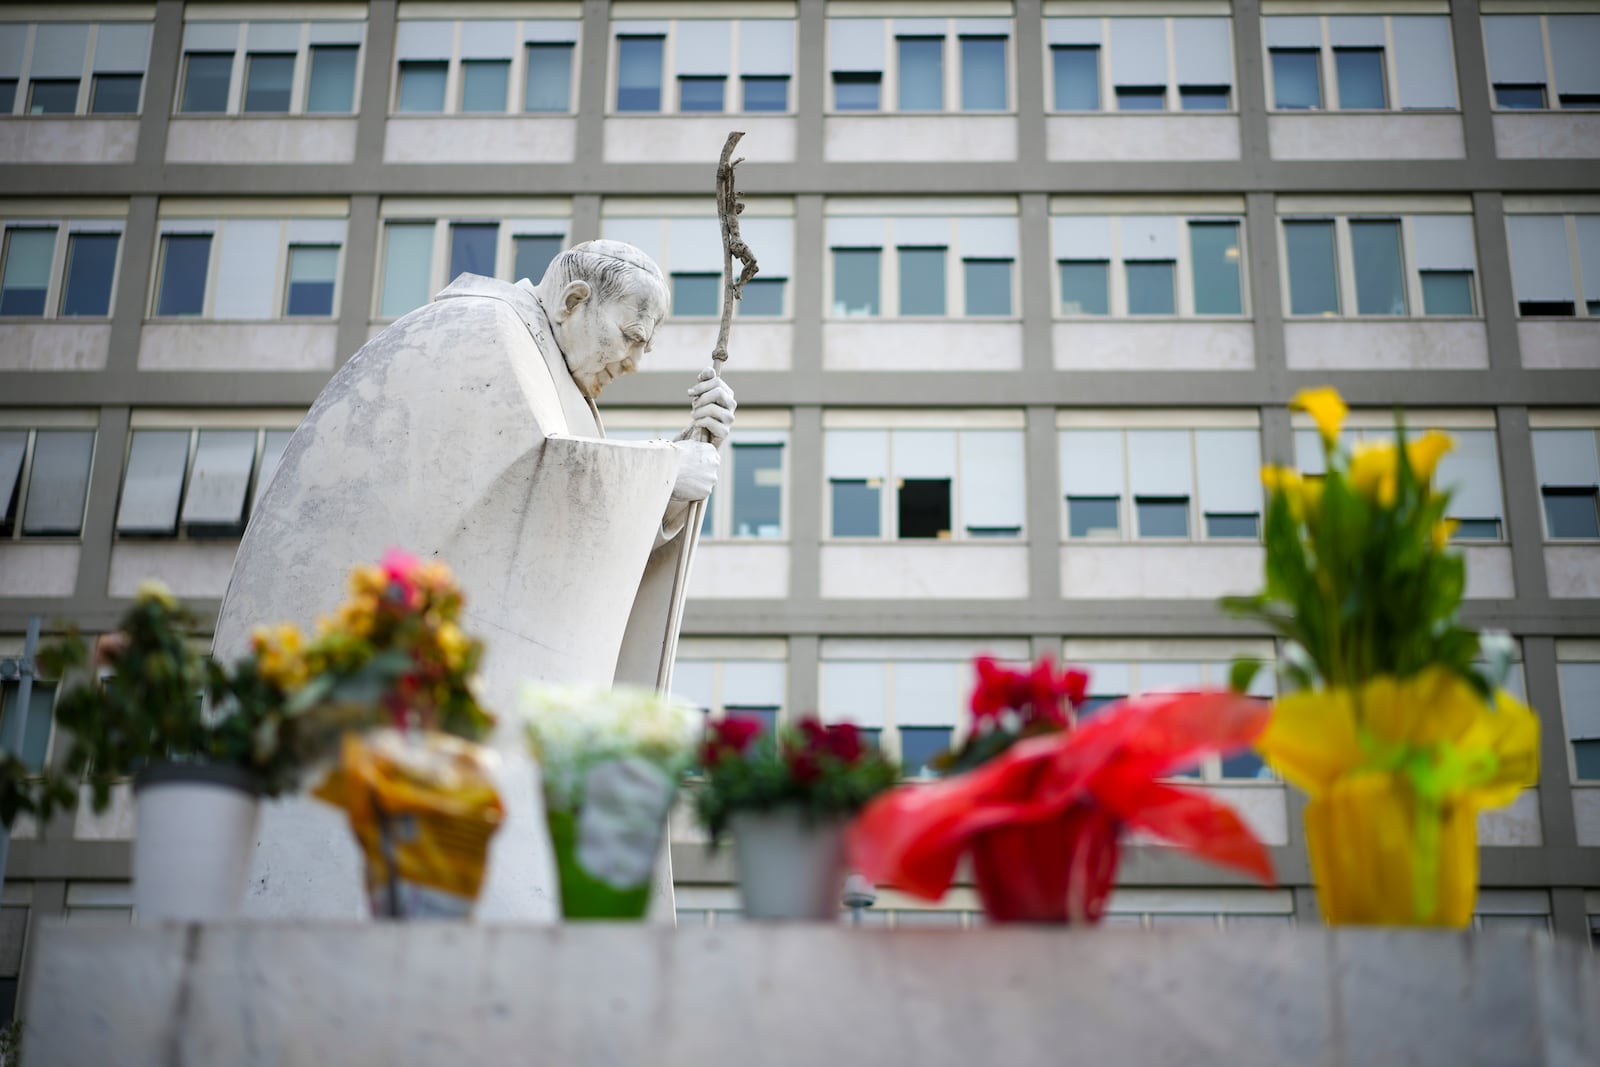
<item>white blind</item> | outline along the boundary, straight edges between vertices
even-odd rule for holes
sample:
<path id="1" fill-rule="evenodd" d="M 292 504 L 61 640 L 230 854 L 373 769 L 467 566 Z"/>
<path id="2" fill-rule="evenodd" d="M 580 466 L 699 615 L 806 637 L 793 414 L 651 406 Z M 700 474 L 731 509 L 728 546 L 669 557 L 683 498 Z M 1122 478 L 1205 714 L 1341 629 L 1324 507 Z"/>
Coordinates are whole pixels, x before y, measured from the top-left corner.
<path id="1" fill-rule="evenodd" d="M 1390 22 L 1394 40 L 1398 103 L 1402 109 L 1447 109 L 1456 107 L 1455 78 L 1449 20 L 1447 16 L 1393 16 Z"/>
<path id="2" fill-rule="evenodd" d="M 1316 16 L 1272 16 L 1264 19 L 1266 40 L 1269 47 L 1310 48 L 1320 48 L 1322 44 L 1321 19 Z"/>
<path id="3" fill-rule="evenodd" d="M 1491 80 L 1495 83 L 1545 84 L 1546 68 L 1543 40 L 1538 15 L 1489 15 L 1482 18 Z"/>
<path id="4" fill-rule="evenodd" d="M 80 78 L 83 73 L 87 50 L 89 23 L 48 23 L 37 25 L 30 67 L 30 76 L 34 78 L 49 77 L 61 77 Z"/>
<path id="5" fill-rule="evenodd" d="M 828 25 L 829 61 L 831 70 L 847 72 L 881 72 L 884 67 L 885 41 L 885 21 L 881 19 L 829 18 Z"/>
<path id="6" fill-rule="evenodd" d="M 1102 43 L 1102 23 L 1100 18 L 1055 18 L 1046 20 L 1046 30 L 1048 43 L 1052 45 L 1098 45 Z"/>
<path id="7" fill-rule="evenodd" d="M 836 216 L 827 219 L 827 237 L 830 248 L 848 247 L 855 248 L 883 248 L 887 229 L 886 220 L 882 218 Z"/>
<path id="8" fill-rule="evenodd" d="M 365 24 L 361 22 L 320 22 L 314 21 L 308 24 L 308 43 L 312 45 L 335 44 L 359 45 L 363 42 Z"/>
<path id="9" fill-rule="evenodd" d="M 1024 526 L 1026 504 L 1024 444 L 1022 431 L 962 431 L 960 437 L 960 478 L 961 522 L 966 527 L 1007 528 Z"/>
<path id="10" fill-rule="evenodd" d="M 820 717 L 829 723 L 848 721 L 867 728 L 881 728 L 884 724 L 884 709 L 887 697 L 886 666 L 883 662 L 825 661 L 820 665 Z"/>
<path id="11" fill-rule="evenodd" d="M 454 23 L 447 21 L 423 20 L 401 20 L 396 27 L 396 60 L 448 60 L 452 54 L 454 35 Z"/>
<path id="12" fill-rule="evenodd" d="M 256 478 L 256 484 L 251 510 L 269 484 L 278 467 L 293 431 L 283 430 L 269 430 L 265 434 L 263 447 Z"/>
<path id="13" fill-rule="evenodd" d="M 1184 430 L 1134 430 L 1127 434 L 1131 491 L 1136 496 L 1192 496 L 1192 467 L 1190 453 L 1190 433 Z"/>
<path id="14" fill-rule="evenodd" d="M 27 431 L 0 431 L 0 522 L 12 522 L 11 504 L 26 448 Z"/>
<path id="15" fill-rule="evenodd" d="M 142 72 L 146 69 L 152 28 L 150 23 L 102 23 L 97 30 L 93 69 L 98 72 Z"/>
<path id="16" fill-rule="evenodd" d="M 1548 25 L 1557 94 L 1600 94 L 1600 14 L 1548 15 Z M 1551 106 L 1556 106 L 1556 101 L 1551 101 Z"/>
<path id="17" fill-rule="evenodd" d="M 662 220 L 654 218 L 605 218 L 602 224 L 602 234 L 605 239 L 618 241 L 633 245 L 651 257 L 665 270 L 671 270 L 671 265 L 664 260 L 662 235 Z"/>
<path id="18" fill-rule="evenodd" d="M 1017 259 L 1018 235 L 1018 220 L 1014 217 L 957 217 L 958 253 L 964 258 L 999 259 Z"/>
<path id="19" fill-rule="evenodd" d="M 716 218 L 672 218 L 668 220 L 668 257 L 673 272 L 707 272 L 720 274 L 723 268 L 723 256 L 719 223 Z"/>
<path id="20" fill-rule="evenodd" d="M 1191 690 L 1200 688 L 1203 684 L 1203 664 L 1191 662 L 1142 662 L 1138 665 L 1138 686 L 1140 693 L 1153 693 Z"/>
<path id="21" fill-rule="evenodd" d="M 794 19 L 747 19 L 741 21 L 739 27 L 739 70 L 742 75 L 792 75 L 794 67 Z"/>
<path id="22" fill-rule="evenodd" d="M 23 519 L 24 534 L 77 531 L 81 525 L 95 435 L 93 431 L 41 431 L 36 432 L 31 471 Z"/>
<path id="23" fill-rule="evenodd" d="M 792 277 L 793 267 L 794 219 L 786 217 L 744 217 L 740 219 L 741 231 L 751 248 L 759 248 L 760 278 L 785 279 Z M 718 254 L 720 257 L 720 234 L 718 234 Z"/>
<path id="24" fill-rule="evenodd" d="M 1111 260 L 1112 254 L 1111 218 L 1102 216 L 1056 216 L 1051 219 L 1054 241 L 1054 253 L 1057 260 Z"/>
<path id="25" fill-rule="evenodd" d="M 892 432 L 892 465 L 894 478 L 929 479 L 953 479 L 956 471 L 956 436 L 954 431 L 942 430 L 897 430 Z"/>
<path id="26" fill-rule="evenodd" d="M 1571 487 L 1600 486 L 1600 456 L 1597 456 L 1595 431 L 1587 429 L 1575 430 L 1537 430 L 1532 433 L 1537 477 L 1542 486 Z"/>
<path id="27" fill-rule="evenodd" d="M 1514 289 L 1518 301 L 1571 301 L 1574 297 L 1573 277 L 1564 217 L 1552 215 L 1514 215 L 1506 217 L 1513 272 Z"/>
<path id="28" fill-rule="evenodd" d="M 181 431 L 135 431 L 132 438 L 117 521 L 118 532 L 168 533 L 174 530 L 188 456 L 190 432 Z"/>
<path id="29" fill-rule="evenodd" d="M 0 77 L 20 79 L 30 26 L 26 23 L 0 23 Z"/>
<path id="30" fill-rule="evenodd" d="M 1119 86 L 1164 86 L 1167 81 L 1167 56 L 1165 19 L 1160 18 L 1114 18 L 1110 20 L 1111 34 L 1111 52 L 1113 83 Z"/>
<path id="31" fill-rule="evenodd" d="M 1295 459 L 1297 468 L 1305 475 L 1321 475 L 1325 473 L 1326 468 L 1320 435 L 1316 430 L 1306 429 L 1294 431 Z"/>
<path id="32" fill-rule="evenodd" d="M 1336 47 L 1385 47 L 1386 41 L 1383 16 L 1329 16 L 1328 21 L 1328 32 L 1330 44 Z"/>
<path id="33" fill-rule="evenodd" d="M 1600 738 L 1600 663 L 1558 663 L 1558 675 L 1563 713 L 1566 723 L 1569 740 L 1591 740 Z"/>
<path id="34" fill-rule="evenodd" d="M 515 22 L 492 20 L 464 20 L 460 27 L 460 55 L 463 60 L 486 59 L 511 59 L 518 45 Z"/>
<path id="35" fill-rule="evenodd" d="M 888 432 L 880 430 L 829 430 L 824 432 L 825 466 L 827 478 L 857 479 L 885 478 L 888 466 Z"/>
<path id="36" fill-rule="evenodd" d="M 1203 512 L 1239 513 L 1259 513 L 1263 507 L 1259 477 L 1260 459 L 1258 433 L 1253 430 L 1205 430 L 1195 432 L 1196 462 L 1200 504 Z"/>
<path id="37" fill-rule="evenodd" d="M 700 708 L 708 710 L 715 708 L 714 663 L 679 659 L 674 665 L 671 686 L 673 694 Z"/>
<path id="38" fill-rule="evenodd" d="M 181 517 L 184 523 L 232 525 L 241 521 L 245 499 L 255 455 L 256 431 L 206 430 L 200 432 Z"/>
<path id="39" fill-rule="evenodd" d="M 246 47 L 249 52 L 297 52 L 302 34 L 303 24 L 298 22 L 254 22 L 247 23 L 246 34 Z"/>
<path id="40" fill-rule="evenodd" d="M 1475 270 L 1474 236 L 1471 217 L 1467 215 L 1416 215 L 1411 221 L 1418 269 Z"/>
<path id="41" fill-rule="evenodd" d="M 1231 55 L 1231 28 L 1228 18 L 1180 18 L 1173 21 L 1173 42 L 1176 53 L 1177 75 L 1180 85 L 1231 85 L 1233 81 Z"/>
<path id="42" fill-rule="evenodd" d="M 681 19 L 676 24 L 675 57 L 677 74 L 693 76 L 726 76 L 730 70 L 732 43 L 732 23 L 727 20 Z"/>
<path id="43" fill-rule="evenodd" d="M 1179 220 L 1174 216 L 1124 216 L 1119 219 L 1122 258 L 1126 260 L 1174 260 L 1178 257 L 1179 235 Z"/>
<path id="44" fill-rule="evenodd" d="M 1454 491 L 1449 513 L 1453 517 L 1478 519 L 1503 517 L 1498 459 L 1494 431 L 1488 430 L 1450 431 L 1455 440 L 1455 449 L 1440 459 L 1435 476 L 1436 486 Z"/>
<path id="45" fill-rule="evenodd" d="M 1117 430 L 1065 430 L 1060 432 L 1060 461 L 1064 496 L 1121 496 L 1123 492 L 1123 434 Z"/>
<path id="46" fill-rule="evenodd" d="M 957 663 L 914 661 L 898 661 L 893 663 L 893 693 L 896 726 L 955 726 L 959 720 L 965 696 L 965 688 L 962 683 L 962 665 Z"/>
<path id="47" fill-rule="evenodd" d="M 782 707 L 785 703 L 785 685 L 786 665 L 779 661 L 725 661 L 722 666 L 722 705 L 771 706 Z"/>
<path id="48" fill-rule="evenodd" d="M 1581 215 L 1574 218 L 1577 236 L 1585 300 L 1600 300 L 1600 215 Z"/>
<path id="49" fill-rule="evenodd" d="M 281 223 L 275 219 L 231 219 L 219 224 L 216 242 L 218 258 L 212 316 L 222 320 L 260 320 L 276 318 L 274 272 L 263 269 L 263 264 L 275 264 L 280 257 Z"/>

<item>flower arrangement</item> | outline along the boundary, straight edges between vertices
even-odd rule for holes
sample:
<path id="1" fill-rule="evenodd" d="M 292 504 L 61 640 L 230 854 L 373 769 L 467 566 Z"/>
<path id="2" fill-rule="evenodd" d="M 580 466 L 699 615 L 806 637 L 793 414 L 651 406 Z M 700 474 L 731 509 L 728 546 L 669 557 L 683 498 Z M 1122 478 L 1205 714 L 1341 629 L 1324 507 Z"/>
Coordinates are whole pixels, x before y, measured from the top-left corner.
<path id="1" fill-rule="evenodd" d="M 1537 780 L 1538 722 L 1535 713 L 1501 689 L 1507 659 L 1504 639 L 1483 638 L 1458 622 L 1465 577 L 1463 558 L 1448 545 L 1455 523 L 1446 516 L 1450 494 L 1431 485 L 1439 459 L 1453 446 L 1449 436 L 1433 429 L 1413 440 L 1397 419 L 1396 441 L 1344 447 L 1338 441 L 1347 409 L 1336 390 L 1302 390 L 1290 406 L 1311 415 L 1321 438 L 1327 474 L 1312 480 L 1286 468 L 1265 467 L 1262 476 L 1270 495 L 1265 528 L 1265 588 L 1255 596 L 1225 600 L 1230 611 L 1262 621 L 1287 643 L 1279 667 L 1284 691 L 1255 747 L 1280 774 L 1311 794 L 1304 825 L 1323 916 L 1331 923 L 1372 922 L 1461 926 L 1470 921 L 1476 890 L 1476 823 L 1479 810 L 1508 803 Z M 1242 688 L 1256 665 L 1235 664 L 1234 685 Z M 1486 652 L 1491 665 L 1483 670 L 1473 662 Z"/>
<path id="2" fill-rule="evenodd" d="M 875 796 L 897 783 L 900 769 L 864 740 L 858 728 L 852 723 L 823 724 L 813 716 L 768 733 L 760 720 L 734 715 L 708 725 L 698 758 L 705 780 L 695 794 L 696 812 L 716 843 L 726 831 L 731 817 L 740 812 L 766 812 L 781 808 L 794 808 L 810 825 L 853 816 Z"/>
<path id="3" fill-rule="evenodd" d="M 596 765 L 631 757 L 654 766 L 674 781 L 689 766 L 700 725 L 700 713 L 686 703 L 643 688 L 529 684 L 523 691 L 523 714 L 528 742 L 540 765 L 546 802 L 565 809 L 581 805 L 585 780 Z"/>
<path id="4" fill-rule="evenodd" d="M 1098 922 L 1114 881 L 1124 827 L 1135 827 L 1201 858 L 1237 869 L 1270 884 L 1273 878 L 1269 854 L 1234 811 L 1201 792 L 1158 780 L 1213 754 L 1246 747 L 1264 726 L 1268 710 L 1257 701 L 1234 693 L 1167 694 L 1119 701 L 1076 723 L 1068 710 L 1087 686 L 1080 672 L 1056 673 L 1046 660 L 1026 674 L 979 662 L 979 683 L 973 694 L 974 736 L 954 762 L 967 768 L 933 784 L 899 787 L 869 805 L 850 833 L 851 863 L 872 881 L 888 882 L 913 895 L 935 901 L 948 889 L 962 855 L 971 852 L 977 889 L 989 916 L 999 921 Z"/>

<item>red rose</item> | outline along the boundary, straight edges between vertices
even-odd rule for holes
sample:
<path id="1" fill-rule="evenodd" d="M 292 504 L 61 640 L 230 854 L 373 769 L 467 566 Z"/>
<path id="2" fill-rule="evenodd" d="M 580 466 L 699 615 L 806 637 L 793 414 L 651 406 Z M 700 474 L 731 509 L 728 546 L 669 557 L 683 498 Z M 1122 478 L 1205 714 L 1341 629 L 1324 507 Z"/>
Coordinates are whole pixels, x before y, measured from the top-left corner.
<path id="1" fill-rule="evenodd" d="M 817 754 L 808 748 L 786 750 L 785 757 L 790 773 L 795 780 L 802 784 L 809 784 L 817 780 L 821 774 L 821 766 Z"/>
<path id="2" fill-rule="evenodd" d="M 978 678 L 971 697 L 970 706 L 975 726 L 987 720 L 996 719 L 1006 710 L 1019 707 L 1017 683 L 1024 680 L 1022 676 L 1002 666 L 991 657 L 979 657 L 974 661 Z"/>
<path id="3" fill-rule="evenodd" d="M 730 715 L 709 724 L 700 754 L 701 766 L 708 768 L 726 756 L 742 756 L 756 738 L 765 728 L 762 720 L 748 716 Z"/>
<path id="4" fill-rule="evenodd" d="M 858 727 L 852 723 L 844 722 L 827 726 L 826 743 L 831 754 L 846 765 L 852 765 L 862 758 L 865 748 Z"/>

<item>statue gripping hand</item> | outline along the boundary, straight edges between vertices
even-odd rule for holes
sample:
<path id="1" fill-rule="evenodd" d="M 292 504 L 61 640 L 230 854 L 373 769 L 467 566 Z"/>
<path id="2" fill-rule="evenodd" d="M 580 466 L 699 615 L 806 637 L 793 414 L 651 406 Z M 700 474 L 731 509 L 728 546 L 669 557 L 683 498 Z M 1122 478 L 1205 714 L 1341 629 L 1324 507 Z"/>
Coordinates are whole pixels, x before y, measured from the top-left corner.
<path id="1" fill-rule="evenodd" d="M 680 452 L 679 477 L 672 496 L 675 500 L 686 501 L 705 499 L 716 485 L 720 462 L 718 450 L 731 432 L 737 404 L 732 390 L 712 367 L 701 372 L 695 384 L 688 389 L 692 406 L 690 424 L 674 443 Z"/>

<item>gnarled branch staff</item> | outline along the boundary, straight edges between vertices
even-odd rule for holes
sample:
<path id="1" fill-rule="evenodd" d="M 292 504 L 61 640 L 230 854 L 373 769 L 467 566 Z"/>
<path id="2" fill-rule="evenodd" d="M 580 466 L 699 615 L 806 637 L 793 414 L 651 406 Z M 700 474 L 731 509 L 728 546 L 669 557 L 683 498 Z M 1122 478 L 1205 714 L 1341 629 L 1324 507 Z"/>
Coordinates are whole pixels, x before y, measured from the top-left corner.
<path id="1" fill-rule="evenodd" d="M 718 336 L 712 355 L 715 369 L 719 372 L 728 355 L 727 350 L 734 300 L 741 299 L 744 285 L 758 274 L 759 268 L 755 255 L 741 237 L 738 216 L 744 209 L 742 196 L 735 188 L 735 167 L 744 160 L 731 158 L 735 148 L 744 135 L 741 130 L 729 133 L 721 153 L 716 180 L 718 209 L 723 249 L 723 301 Z M 733 274 L 733 265 L 735 259 L 744 264 L 736 280 Z"/>

